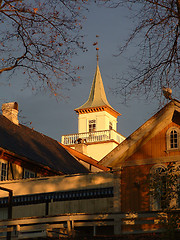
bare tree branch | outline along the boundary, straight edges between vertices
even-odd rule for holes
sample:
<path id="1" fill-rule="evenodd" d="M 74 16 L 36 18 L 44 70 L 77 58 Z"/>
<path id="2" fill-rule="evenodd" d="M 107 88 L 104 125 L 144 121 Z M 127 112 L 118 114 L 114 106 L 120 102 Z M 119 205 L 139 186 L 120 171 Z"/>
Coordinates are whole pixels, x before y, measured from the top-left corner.
<path id="1" fill-rule="evenodd" d="M 70 80 L 73 84 L 80 79 L 76 76 L 78 68 L 71 65 L 71 59 L 79 50 L 86 51 L 84 45 L 83 38 L 80 33 L 82 26 L 81 22 L 83 18 L 81 11 L 85 9 L 87 4 L 86 1 L 74 0 L 65 1 L 61 0 L 23 0 L 2 0 L 0 3 L 0 57 L 0 75 L 13 71 L 23 72 L 28 84 L 31 78 L 33 86 L 36 81 L 36 87 L 43 85 L 57 96 L 60 85 L 62 89 L 63 82 Z"/>
<path id="2" fill-rule="evenodd" d="M 129 98 L 134 94 L 138 94 L 143 95 L 147 98 L 158 98 L 161 102 L 162 92 L 162 87 L 166 86 L 176 90 L 176 97 L 180 97 L 180 52 L 180 0 L 166 0 L 168 1 L 160 0 L 108 0 L 104 1 L 102 0 L 101 3 L 108 7 L 127 7 L 131 11 L 134 22 L 136 25 L 131 34 L 123 46 L 120 47 L 117 56 L 123 54 L 131 44 L 138 43 L 136 46 L 137 51 L 130 57 L 129 62 L 131 64 L 129 70 L 126 75 L 118 78 L 120 85 L 116 92 Z"/>

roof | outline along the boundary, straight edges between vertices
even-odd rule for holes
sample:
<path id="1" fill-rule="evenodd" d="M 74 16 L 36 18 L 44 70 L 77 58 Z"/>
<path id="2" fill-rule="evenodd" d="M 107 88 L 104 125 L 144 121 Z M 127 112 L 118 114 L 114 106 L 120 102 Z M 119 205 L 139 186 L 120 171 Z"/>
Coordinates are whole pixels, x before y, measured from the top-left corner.
<path id="1" fill-rule="evenodd" d="M 124 161 L 129 157 L 140 147 L 146 143 L 154 136 L 167 126 L 172 121 L 180 125 L 180 102 L 174 99 L 166 105 L 159 111 L 134 132 L 115 148 L 100 161 L 99 160 L 99 164 L 110 167 L 114 168 L 121 167 Z"/>
<path id="2" fill-rule="evenodd" d="M 13 153 L 26 158 L 31 161 L 35 164 L 39 164 L 47 167 L 53 170 L 55 170 L 65 174 L 84 173 L 90 172 L 82 165 L 64 148 L 55 140 L 51 138 L 25 126 L 21 124 L 17 125 L 12 122 L 2 115 L 0 115 L 0 147 Z"/>
<path id="3" fill-rule="evenodd" d="M 60 143 L 67 151 L 79 160 L 83 161 L 101 170 L 105 171 L 109 171 L 110 169 L 104 166 L 98 164 L 98 161 L 80 152 L 65 145 L 61 143 Z"/>
<path id="4" fill-rule="evenodd" d="M 82 109 L 86 109 L 100 107 L 105 107 L 105 106 L 110 108 L 110 109 L 114 111 L 120 115 L 119 113 L 112 108 L 108 101 L 106 96 L 102 79 L 98 63 L 97 64 L 96 70 L 93 81 L 91 88 L 90 94 L 88 100 L 81 106 L 75 109 L 76 113 L 77 112 Z"/>

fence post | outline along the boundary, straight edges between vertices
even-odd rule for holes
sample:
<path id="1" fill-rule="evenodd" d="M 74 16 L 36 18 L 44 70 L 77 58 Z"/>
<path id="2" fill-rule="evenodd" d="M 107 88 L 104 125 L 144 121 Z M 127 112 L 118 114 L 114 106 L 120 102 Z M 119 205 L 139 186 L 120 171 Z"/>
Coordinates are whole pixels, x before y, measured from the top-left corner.
<path id="1" fill-rule="evenodd" d="M 114 234 L 116 235 L 120 235 L 122 233 L 121 228 L 121 220 L 122 222 L 120 215 L 119 217 L 118 215 L 114 217 Z"/>
<path id="2" fill-rule="evenodd" d="M 71 236 L 72 235 L 71 224 L 70 220 L 68 220 L 67 223 L 67 228 L 68 236 Z"/>

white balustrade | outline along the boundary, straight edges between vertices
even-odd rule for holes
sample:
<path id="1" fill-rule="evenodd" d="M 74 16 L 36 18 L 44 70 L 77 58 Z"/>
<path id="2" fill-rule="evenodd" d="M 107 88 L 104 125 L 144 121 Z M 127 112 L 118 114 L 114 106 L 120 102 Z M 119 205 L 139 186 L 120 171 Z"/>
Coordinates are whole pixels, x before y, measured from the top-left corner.
<path id="1" fill-rule="evenodd" d="M 78 139 L 82 139 L 83 141 L 88 143 L 97 142 L 101 142 L 109 140 L 113 140 L 119 143 L 123 141 L 126 138 L 114 130 L 105 130 L 103 131 L 88 132 L 75 134 L 67 135 L 63 135 L 61 140 L 61 144 L 62 143 L 66 145 L 71 145 L 75 144 Z"/>

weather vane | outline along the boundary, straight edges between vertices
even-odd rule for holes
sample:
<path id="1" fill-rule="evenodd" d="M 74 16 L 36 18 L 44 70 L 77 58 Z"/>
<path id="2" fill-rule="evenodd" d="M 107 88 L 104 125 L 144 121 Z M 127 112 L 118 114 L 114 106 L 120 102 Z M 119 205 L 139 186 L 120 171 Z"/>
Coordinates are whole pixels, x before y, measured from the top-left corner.
<path id="1" fill-rule="evenodd" d="M 96 49 L 97 53 L 96 58 L 97 56 L 97 63 L 99 59 L 99 55 L 98 52 L 99 50 L 98 45 L 98 41 L 97 41 L 93 43 L 93 46 L 97 46 Z M 98 36 L 100 35 L 96 35 L 96 38 L 100 37 Z"/>

